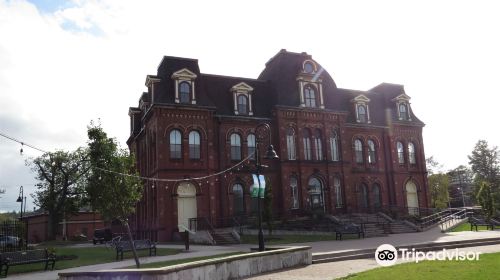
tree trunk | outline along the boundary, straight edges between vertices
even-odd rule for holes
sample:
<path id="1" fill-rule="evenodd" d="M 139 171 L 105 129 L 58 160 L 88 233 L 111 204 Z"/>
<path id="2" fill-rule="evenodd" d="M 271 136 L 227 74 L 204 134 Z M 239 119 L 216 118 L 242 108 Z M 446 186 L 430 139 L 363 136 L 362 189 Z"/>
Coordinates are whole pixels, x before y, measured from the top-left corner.
<path id="1" fill-rule="evenodd" d="M 48 215 L 47 228 L 47 236 L 48 240 L 55 240 L 56 238 L 57 229 L 58 223 L 56 215 L 53 213 L 49 211 Z"/>
<path id="2" fill-rule="evenodd" d="M 140 268 L 140 265 L 136 250 L 134 244 L 132 235 L 128 221 L 129 220 L 125 220 L 124 223 L 126 227 L 127 231 L 133 254 L 136 263 L 136 267 L 139 268 Z"/>

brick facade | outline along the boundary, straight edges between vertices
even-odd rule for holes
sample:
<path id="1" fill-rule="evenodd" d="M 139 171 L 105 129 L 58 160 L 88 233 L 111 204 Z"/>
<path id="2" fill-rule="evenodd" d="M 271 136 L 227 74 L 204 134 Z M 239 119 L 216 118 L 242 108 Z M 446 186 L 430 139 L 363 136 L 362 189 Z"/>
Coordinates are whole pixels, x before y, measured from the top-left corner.
<path id="1" fill-rule="evenodd" d="M 127 142 L 131 151 L 136 154 L 138 170 L 142 176 L 161 179 L 198 178 L 219 172 L 236 165 L 240 160 L 232 160 L 231 135 L 238 134 L 241 140 L 241 158 L 245 159 L 252 150 L 249 135 L 259 136 L 256 126 L 265 122 L 271 126 L 272 141 L 264 137 L 259 147 L 263 156 L 269 143 L 273 144 L 279 157 L 277 161 L 262 160 L 268 167 L 263 171 L 273 188 L 273 212 L 286 217 L 319 211 L 333 214 L 376 211 L 390 208 L 405 212 L 428 207 L 429 202 L 422 131 L 424 125 L 413 113 L 403 86 L 384 83 L 367 91 L 338 89 L 330 75 L 307 53 L 293 53 L 282 50 L 267 62 L 264 70 L 257 79 L 222 76 L 200 73 L 197 60 L 173 57 L 164 57 L 155 76 L 149 75 L 145 81 L 149 91 L 142 94 L 138 107 L 130 107 L 131 135 Z M 137 205 L 137 213 L 132 222 L 139 235 L 156 240 L 171 240 L 178 227 L 179 212 L 194 199 L 196 206 L 195 216 L 207 218 L 217 225 L 219 221 L 241 214 L 251 214 L 254 206 L 250 193 L 254 161 L 251 159 L 225 173 L 205 179 L 190 181 L 195 190 L 196 196 L 184 196 L 178 189 L 181 181 L 161 182 L 145 181 L 143 198 Z M 190 149 L 191 131 L 199 133 L 199 158 L 191 159 L 195 153 Z M 296 203 L 290 180 L 297 180 Z M 243 200 L 239 199 L 236 183 L 243 187 Z M 181 138 L 178 143 L 172 135 L 173 130 L 180 132 Z M 314 196 L 314 182 L 319 182 L 318 196 Z M 180 157 L 172 145 L 177 143 L 180 150 Z M 242 206 L 245 213 L 236 213 Z M 358 152 L 355 142 L 361 143 Z M 398 151 L 398 141 L 403 148 Z"/>

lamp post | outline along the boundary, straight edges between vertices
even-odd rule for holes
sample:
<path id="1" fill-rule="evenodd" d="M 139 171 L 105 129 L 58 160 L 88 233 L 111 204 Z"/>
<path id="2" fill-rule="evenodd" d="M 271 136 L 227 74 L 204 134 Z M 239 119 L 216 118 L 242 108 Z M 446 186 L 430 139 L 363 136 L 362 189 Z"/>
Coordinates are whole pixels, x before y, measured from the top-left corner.
<path id="1" fill-rule="evenodd" d="M 259 251 L 265 251 L 264 238 L 262 228 L 262 219 L 261 198 L 260 193 L 261 189 L 260 174 L 263 167 L 268 167 L 261 164 L 260 153 L 260 146 L 261 142 L 265 139 L 265 135 L 261 135 L 265 132 L 264 131 L 260 131 L 263 132 L 259 134 L 259 129 L 264 129 L 268 131 L 269 143 L 271 143 L 271 130 L 270 126 L 266 123 L 262 123 L 256 126 L 256 147 L 255 151 L 256 155 L 256 173 L 258 184 L 259 190 L 257 194 L 258 206 L 258 224 L 259 230 L 258 235 L 259 247 Z M 264 158 L 267 159 L 277 159 L 279 158 L 276 152 L 271 144 L 267 148 L 266 154 Z"/>
<path id="2" fill-rule="evenodd" d="M 23 186 L 20 186 L 19 196 L 18 197 L 16 201 L 16 202 L 20 202 L 21 204 L 21 208 L 20 217 L 22 220 L 23 216 L 23 201 L 25 200 L 23 190 Z"/>
<path id="3" fill-rule="evenodd" d="M 457 189 L 461 191 L 461 193 L 463 205 L 463 207 L 465 207 L 465 203 L 463 191 L 462 187 L 460 187 Z"/>

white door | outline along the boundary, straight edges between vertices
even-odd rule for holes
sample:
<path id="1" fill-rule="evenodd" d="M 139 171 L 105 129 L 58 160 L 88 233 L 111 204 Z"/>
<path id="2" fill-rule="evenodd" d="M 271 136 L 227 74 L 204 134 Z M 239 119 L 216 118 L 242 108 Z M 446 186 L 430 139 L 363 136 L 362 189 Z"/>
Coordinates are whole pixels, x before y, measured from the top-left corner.
<path id="1" fill-rule="evenodd" d="M 177 192 L 178 196 L 178 219 L 179 231 L 183 232 L 187 227 L 189 230 L 189 219 L 198 217 L 197 216 L 196 191 L 195 186 L 190 183 L 182 183 L 178 188 Z"/>
<path id="2" fill-rule="evenodd" d="M 409 181 L 406 185 L 406 191 L 407 201 L 408 213 L 411 215 L 418 215 L 418 206 L 419 208 L 417 189 L 415 183 L 411 181 Z"/>

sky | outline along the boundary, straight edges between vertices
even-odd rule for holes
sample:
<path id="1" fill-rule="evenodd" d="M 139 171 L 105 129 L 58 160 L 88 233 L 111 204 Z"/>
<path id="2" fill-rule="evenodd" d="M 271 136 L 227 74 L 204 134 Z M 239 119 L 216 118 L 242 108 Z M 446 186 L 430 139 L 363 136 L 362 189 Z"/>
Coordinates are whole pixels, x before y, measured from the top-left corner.
<path id="1" fill-rule="evenodd" d="M 106 132 L 120 141 L 123 147 L 129 134 L 128 107 L 137 106 L 141 92 L 145 91 L 145 75 L 156 74 L 156 68 L 164 55 L 198 58 L 201 71 L 205 73 L 256 78 L 263 69 L 265 62 L 281 49 L 297 52 L 306 52 L 324 67 L 340 88 L 367 90 L 383 82 L 402 84 L 411 99 L 412 110 L 426 125 L 423 132 L 426 157 L 433 156 L 447 170 L 469 162 L 467 158 L 478 139 L 486 139 L 490 145 L 500 146 L 500 133 L 496 124 L 498 119 L 500 63 L 500 18 L 496 1 L 314 1 L 167 1 L 91 0 L 53 1 L 0 0 L 0 132 L 46 150 L 73 150 L 86 144 L 86 128 L 90 121 L 100 119 Z M 0 198 L 0 211 L 19 210 L 20 204 L 16 202 L 21 184 L 28 202 L 27 209 L 33 209 L 34 175 L 25 163 L 41 153 L 25 147 L 23 155 L 19 153 L 20 145 L 0 137 L 0 189 L 7 190 Z"/>

